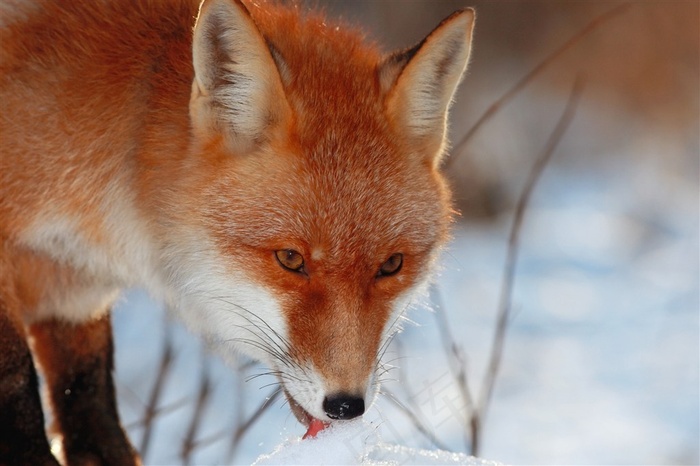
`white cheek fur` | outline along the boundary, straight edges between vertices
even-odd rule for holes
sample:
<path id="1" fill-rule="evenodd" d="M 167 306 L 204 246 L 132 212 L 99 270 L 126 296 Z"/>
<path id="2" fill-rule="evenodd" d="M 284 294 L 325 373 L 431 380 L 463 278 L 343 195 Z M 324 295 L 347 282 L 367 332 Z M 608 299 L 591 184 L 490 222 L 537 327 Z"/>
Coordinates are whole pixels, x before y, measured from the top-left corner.
<path id="1" fill-rule="evenodd" d="M 232 273 L 214 261 L 200 260 L 196 264 L 181 268 L 177 278 L 179 282 L 177 286 L 175 311 L 181 320 L 195 332 L 203 336 L 216 348 L 225 352 L 241 352 L 272 367 L 279 365 L 287 350 L 287 327 L 280 303 L 264 287 L 253 282 L 242 273 Z"/>

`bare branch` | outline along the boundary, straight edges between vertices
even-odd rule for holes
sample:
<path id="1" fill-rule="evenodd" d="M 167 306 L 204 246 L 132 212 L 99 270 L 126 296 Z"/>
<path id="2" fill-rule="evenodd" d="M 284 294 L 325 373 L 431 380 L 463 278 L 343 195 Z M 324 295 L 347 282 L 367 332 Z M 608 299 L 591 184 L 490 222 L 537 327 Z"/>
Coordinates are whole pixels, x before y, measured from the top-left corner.
<path id="1" fill-rule="evenodd" d="M 468 143 L 484 123 L 491 119 L 497 112 L 523 89 L 528 84 L 565 53 L 592 32 L 606 22 L 626 11 L 631 5 L 631 3 L 624 3 L 613 8 L 595 18 L 588 23 L 566 42 L 547 56 L 540 62 L 528 73 L 517 82 L 489 107 L 453 148 L 451 151 L 451 156 L 446 159 L 445 166 L 446 169 L 450 168 L 454 162 L 462 153 Z"/>
<path id="2" fill-rule="evenodd" d="M 466 410 L 464 422 L 464 435 L 465 451 L 470 451 L 473 447 L 474 438 L 477 434 L 473 431 L 471 423 L 467 426 L 468 421 L 474 417 L 474 403 L 467 382 L 467 370 L 466 357 L 462 347 L 458 345 L 450 329 L 449 324 L 439 291 L 435 286 L 434 289 L 434 299 L 436 306 L 435 315 L 444 349 L 452 375 L 456 382 L 462 399 L 465 404 Z"/>
<path id="3" fill-rule="evenodd" d="M 153 423 L 160 411 L 158 407 L 164 386 L 166 377 L 169 372 L 174 356 L 174 351 L 172 343 L 172 337 L 166 321 L 166 334 L 164 342 L 164 349 L 158 370 L 156 381 L 145 409 L 143 423 L 144 427 L 144 431 L 139 450 L 142 457 L 146 457 L 153 431 Z"/>
<path id="4" fill-rule="evenodd" d="M 392 392 L 385 388 L 382 388 L 381 392 L 405 415 L 407 416 L 417 430 L 436 447 L 442 450 L 449 451 L 449 448 L 441 442 L 419 418 L 412 410 L 399 401 L 397 397 Z"/>
<path id="5" fill-rule="evenodd" d="M 195 410 L 190 423 L 185 437 L 182 443 L 181 457 L 184 465 L 190 464 L 191 456 L 192 452 L 200 445 L 196 438 L 204 413 L 206 407 L 210 396 L 212 387 L 210 375 L 208 369 L 207 361 L 205 359 L 202 364 L 202 373 Z"/>
<path id="6" fill-rule="evenodd" d="M 245 435 L 252 425 L 254 425 L 265 412 L 276 400 L 282 392 L 281 388 L 277 388 L 271 392 L 255 411 L 242 423 L 237 426 L 234 433 L 229 450 L 229 460 L 232 460 L 243 437 Z"/>
<path id="7" fill-rule="evenodd" d="M 190 397 L 183 397 L 183 398 L 168 404 L 156 408 L 153 413 L 152 418 L 164 415 L 177 410 L 191 403 Z M 124 425 L 124 428 L 128 430 L 135 429 L 135 428 L 145 426 L 147 420 L 144 416 L 144 418 L 134 421 Z"/>
<path id="8" fill-rule="evenodd" d="M 472 420 L 472 429 L 478 433 L 487 411 L 499 370 L 505 343 L 505 336 L 510 315 L 512 293 L 518 252 L 520 231 L 525 212 L 528 206 L 531 195 L 545 167 L 551 158 L 558 144 L 569 126 L 576 111 L 584 85 L 584 80 L 580 74 L 575 81 L 564 111 L 558 121 L 542 153 L 536 160 L 528 176 L 522 193 L 517 203 L 509 237 L 508 248 L 497 319 L 492 349 L 488 366 L 483 383 L 478 408 Z M 472 454 L 477 455 L 479 451 L 478 436 L 473 445 Z"/>

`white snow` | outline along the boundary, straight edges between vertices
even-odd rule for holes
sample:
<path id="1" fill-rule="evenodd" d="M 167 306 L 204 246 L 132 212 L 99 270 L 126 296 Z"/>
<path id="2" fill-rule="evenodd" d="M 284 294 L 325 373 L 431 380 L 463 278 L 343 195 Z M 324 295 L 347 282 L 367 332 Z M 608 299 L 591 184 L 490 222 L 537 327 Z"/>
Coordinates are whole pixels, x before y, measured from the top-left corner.
<path id="1" fill-rule="evenodd" d="M 496 466 L 500 463 L 486 461 L 463 454 L 437 450 L 428 450 L 384 443 L 379 435 L 378 426 L 364 420 L 356 420 L 340 423 L 336 423 L 318 433 L 317 437 L 303 440 L 298 437 L 292 437 L 276 447 L 272 453 L 260 456 L 253 464 L 260 465 L 379 465 L 385 466 L 396 465 L 455 465 Z"/>

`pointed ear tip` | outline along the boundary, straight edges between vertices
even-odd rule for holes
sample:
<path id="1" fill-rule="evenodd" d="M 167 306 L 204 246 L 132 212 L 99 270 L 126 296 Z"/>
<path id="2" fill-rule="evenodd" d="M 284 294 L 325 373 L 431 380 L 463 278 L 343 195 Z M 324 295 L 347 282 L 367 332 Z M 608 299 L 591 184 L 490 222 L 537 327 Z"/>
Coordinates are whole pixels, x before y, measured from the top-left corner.
<path id="1" fill-rule="evenodd" d="M 456 33 L 461 35 L 463 30 L 467 39 L 472 35 L 476 14 L 474 9 L 470 7 L 465 7 L 465 8 L 457 10 L 443 20 L 432 32 L 442 31 L 449 32 L 450 35 Z"/>
<path id="2" fill-rule="evenodd" d="M 476 12 L 474 8 L 470 7 L 466 7 L 456 11 L 453 15 L 456 19 L 458 18 L 465 23 L 465 27 L 469 28 L 473 27 L 474 22 L 476 17 Z"/>
<path id="3" fill-rule="evenodd" d="M 235 7 L 244 12 L 248 13 L 247 7 L 239 0 L 202 0 L 199 7 L 199 14 L 201 15 L 210 8 L 215 7 L 224 8 L 227 12 L 231 7 Z"/>

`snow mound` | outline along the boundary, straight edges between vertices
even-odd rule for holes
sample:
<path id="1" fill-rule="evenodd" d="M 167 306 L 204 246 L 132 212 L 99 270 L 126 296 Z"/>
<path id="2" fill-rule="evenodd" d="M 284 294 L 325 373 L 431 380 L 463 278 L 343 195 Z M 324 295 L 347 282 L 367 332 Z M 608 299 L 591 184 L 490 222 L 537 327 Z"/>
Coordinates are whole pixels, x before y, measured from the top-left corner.
<path id="1" fill-rule="evenodd" d="M 380 465 L 384 466 L 397 465 L 453 465 L 498 466 L 498 463 L 483 460 L 460 453 L 456 453 L 439 450 L 424 450 L 383 443 L 375 425 L 361 419 L 347 422 L 337 422 L 318 433 L 316 437 L 303 440 L 297 437 L 288 439 L 277 447 L 272 453 L 260 456 L 253 465 L 291 465 L 295 464 L 316 465 Z"/>

